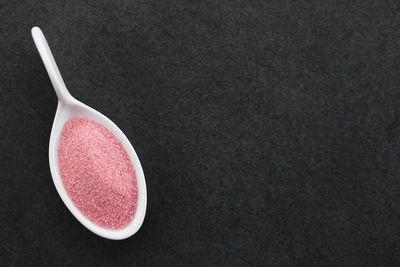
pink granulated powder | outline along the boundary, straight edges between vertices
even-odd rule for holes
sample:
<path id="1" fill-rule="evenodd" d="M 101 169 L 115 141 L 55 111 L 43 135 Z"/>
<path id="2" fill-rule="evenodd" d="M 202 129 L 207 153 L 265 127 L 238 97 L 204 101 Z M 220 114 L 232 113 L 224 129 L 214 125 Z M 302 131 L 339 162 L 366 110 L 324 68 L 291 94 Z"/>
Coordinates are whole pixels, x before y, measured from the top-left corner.
<path id="1" fill-rule="evenodd" d="M 63 129 L 58 149 L 58 161 L 61 177 L 65 188 L 70 198 L 81 213 L 94 223 L 104 228 L 115 230 L 121 229 L 128 225 L 132 220 L 136 211 L 138 193 L 136 176 L 134 168 L 127 153 L 117 138 L 103 126 L 91 120 L 80 118 L 72 118 L 65 125 Z"/>

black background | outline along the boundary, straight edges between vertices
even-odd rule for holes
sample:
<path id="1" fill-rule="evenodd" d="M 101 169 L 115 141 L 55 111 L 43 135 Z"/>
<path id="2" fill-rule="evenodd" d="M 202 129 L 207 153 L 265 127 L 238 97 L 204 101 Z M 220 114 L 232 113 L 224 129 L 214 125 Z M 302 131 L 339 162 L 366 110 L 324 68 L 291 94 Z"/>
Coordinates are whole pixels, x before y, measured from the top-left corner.
<path id="1" fill-rule="evenodd" d="M 118 1 L 6 1 L 0 0 L 0 200 L 1 262 L 5 265 L 119 265 L 156 266 L 219 265 L 223 266 L 280 265 L 360 265 L 385 266 L 398 264 L 400 229 L 400 6 L 397 1 L 296 1 Z M 30 28 L 39 25 L 45 33 L 71 94 L 83 102 L 105 114 L 119 126 L 131 141 L 141 160 L 145 172 L 148 190 L 148 211 L 143 226 L 137 234 L 125 241 L 110 241 L 93 235 L 71 215 L 57 194 L 48 167 L 48 141 L 57 101 L 50 82 L 31 38 Z"/>

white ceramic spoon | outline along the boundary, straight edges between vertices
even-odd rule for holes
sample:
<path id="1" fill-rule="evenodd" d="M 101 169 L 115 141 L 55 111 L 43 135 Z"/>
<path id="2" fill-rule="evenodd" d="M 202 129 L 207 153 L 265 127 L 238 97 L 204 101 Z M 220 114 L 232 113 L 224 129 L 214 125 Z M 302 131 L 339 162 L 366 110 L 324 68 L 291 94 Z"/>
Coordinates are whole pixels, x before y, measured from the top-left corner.
<path id="1" fill-rule="evenodd" d="M 73 98 L 67 89 L 45 38 L 40 28 L 34 27 L 32 30 L 32 36 L 50 78 L 58 98 L 58 106 L 52 128 L 49 145 L 49 160 L 50 168 L 54 184 L 61 198 L 67 207 L 76 218 L 79 221 L 88 229 L 94 233 L 102 237 L 115 240 L 125 239 L 136 233 L 141 226 L 145 216 L 147 201 L 147 195 L 144 174 L 140 162 L 136 153 L 130 142 L 120 129 L 109 119 L 97 111 Z M 138 188 L 138 203 L 136 212 L 133 219 L 129 225 L 120 230 L 111 230 L 103 228 L 93 223 L 84 216 L 76 207 L 68 195 L 62 182 L 58 166 L 58 158 L 57 149 L 64 124 L 72 117 L 85 118 L 96 121 L 113 133 L 123 146 L 130 158 L 136 173 Z"/>

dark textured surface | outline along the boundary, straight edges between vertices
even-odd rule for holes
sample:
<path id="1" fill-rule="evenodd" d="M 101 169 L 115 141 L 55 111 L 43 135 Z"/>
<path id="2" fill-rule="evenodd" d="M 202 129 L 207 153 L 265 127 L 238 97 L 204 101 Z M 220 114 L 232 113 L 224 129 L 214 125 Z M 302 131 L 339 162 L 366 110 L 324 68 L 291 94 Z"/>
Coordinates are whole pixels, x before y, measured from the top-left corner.
<path id="1" fill-rule="evenodd" d="M 0 1 L 0 219 L 1 265 L 94 265 L 181 266 L 322 265 L 354 265 L 393 266 L 399 264 L 400 229 L 400 5 L 395 1 L 327 1 L 323 4 L 303 1 L 181 1 Z M 46 35 L 67 85 L 75 97 L 110 117 L 128 136 L 140 157 L 146 175 L 148 190 L 148 212 L 143 227 L 134 237 L 118 242 L 101 239 L 80 225 L 64 206 L 53 185 L 48 166 L 48 141 L 57 100 L 30 35 L 30 27 L 39 25 Z"/>

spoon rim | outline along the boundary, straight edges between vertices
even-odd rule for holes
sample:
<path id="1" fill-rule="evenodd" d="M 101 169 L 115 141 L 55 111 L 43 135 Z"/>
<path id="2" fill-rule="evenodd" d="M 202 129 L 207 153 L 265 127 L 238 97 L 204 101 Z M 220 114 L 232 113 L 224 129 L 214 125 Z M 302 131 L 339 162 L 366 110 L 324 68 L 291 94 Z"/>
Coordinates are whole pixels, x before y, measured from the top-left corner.
<path id="1" fill-rule="evenodd" d="M 53 124 L 49 142 L 49 163 L 53 181 L 58 193 L 66 206 L 76 219 L 90 231 L 101 237 L 113 240 L 120 240 L 125 239 L 133 235 L 139 230 L 143 223 L 145 217 L 147 206 L 147 191 L 144 173 L 137 153 L 128 139 L 120 129 L 108 118 L 99 112 L 75 99 L 66 104 L 59 102 Z M 120 142 L 127 153 L 133 166 L 135 171 L 138 191 L 137 204 L 134 216 L 130 223 L 122 229 L 114 230 L 102 227 L 94 223 L 81 213 L 69 196 L 63 184 L 58 165 L 58 147 L 64 125 L 70 119 L 75 117 L 86 118 L 99 123 L 112 133 Z M 72 113 L 71 109 L 77 109 Z"/>

